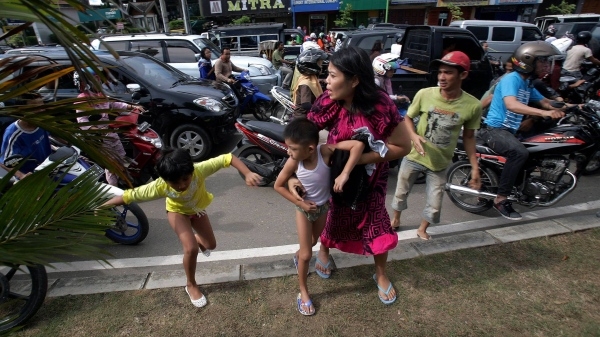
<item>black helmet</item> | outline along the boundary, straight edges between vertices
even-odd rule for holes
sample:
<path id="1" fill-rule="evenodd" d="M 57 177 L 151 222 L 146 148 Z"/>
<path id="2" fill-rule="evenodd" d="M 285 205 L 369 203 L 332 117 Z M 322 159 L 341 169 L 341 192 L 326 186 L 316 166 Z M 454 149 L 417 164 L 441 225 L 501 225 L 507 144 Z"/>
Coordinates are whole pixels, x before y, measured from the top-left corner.
<path id="1" fill-rule="evenodd" d="M 576 43 L 581 44 L 586 44 L 591 40 L 592 36 L 590 32 L 588 31 L 580 31 L 576 36 L 576 40 L 575 38 Z"/>
<path id="2" fill-rule="evenodd" d="M 311 49 L 306 50 L 299 55 L 296 61 L 297 67 L 299 72 L 305 75 L 315 75 L 320 73 L 321 67 L 318 63 L 319 60 L 325 60 L 329 57 L 325 52 L 319 49 Z"/>
<path id="3" fill-rule="evenodd" d="M 556 49 L 553 45 L 544 41 L 533 41 L 521 45 L 514 53 L 510 59 L 513 64 L 514 70 L 520 73 L 527 74 L 532 74 L 535 70 L 535 61 L 541 58 L 547 58 L 552 56 L 561 55 L 560 51 Z"/>

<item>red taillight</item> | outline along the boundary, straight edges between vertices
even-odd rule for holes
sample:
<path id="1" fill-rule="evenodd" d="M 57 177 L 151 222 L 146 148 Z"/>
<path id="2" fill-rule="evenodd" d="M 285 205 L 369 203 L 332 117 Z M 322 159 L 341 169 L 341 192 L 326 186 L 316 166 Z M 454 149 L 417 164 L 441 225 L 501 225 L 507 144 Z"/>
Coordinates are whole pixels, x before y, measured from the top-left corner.
<path id="1" fill-rule="evenodd" d="M 596 94 L 597 97 L 600 97 L 600 89 L 599 89 Z"/>

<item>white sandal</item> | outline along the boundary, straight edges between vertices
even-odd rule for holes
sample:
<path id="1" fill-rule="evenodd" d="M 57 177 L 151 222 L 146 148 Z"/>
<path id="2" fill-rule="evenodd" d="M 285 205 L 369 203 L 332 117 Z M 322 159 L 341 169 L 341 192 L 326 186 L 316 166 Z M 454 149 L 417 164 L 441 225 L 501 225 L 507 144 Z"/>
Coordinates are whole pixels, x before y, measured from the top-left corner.
<path id="1" fill-rule="evenodd" d="M 191 298 L 191 296 L 188 290 L 188 288 L 186 285 L 185 290 L 189 297 L 191 301 L 194 306 L 200 308 L 204 307 L 207 303 L 207 300 L 205 296 L 203 294 L 201 298 L 195 300 Z"/>

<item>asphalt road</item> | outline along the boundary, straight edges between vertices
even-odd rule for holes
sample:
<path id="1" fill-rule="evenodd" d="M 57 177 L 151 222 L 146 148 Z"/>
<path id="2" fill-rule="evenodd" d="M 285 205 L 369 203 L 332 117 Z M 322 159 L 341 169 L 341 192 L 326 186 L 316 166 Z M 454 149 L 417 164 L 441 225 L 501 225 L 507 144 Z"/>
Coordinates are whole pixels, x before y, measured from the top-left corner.
<path id="1" fill-rule="evenodd" d="M 208 178 L 206 184 L 208 189 L 214 196 L 214 201 L 207 209 L 217 240 L 217 250 L 222 251 L 296 244 L 297 240 L 294 219 L 294 206 L 274 191 L 272 187 L 247 187 L 235 169 L 229 168 L 220 171 Z M 109 245 L 105 248 L 117 259 L 124 258 L 165 256 L 182 254 L 181 245 L 168 224 L 165 211 L 164 200 L 143 203 L 140 205 L 148 217 L 150 224 L 150 232 L 146 240 L 136 246 Z M 581 178 L 575 190 L 555 206 L 565 206 L 600 199 L 600 193 L 597 186 L 600 186 L 600 176 L 586 176 Z M 401 221 L 405 229 L 417 228 L 425 200 L 425 185 L 415 185 L 408 200 L 409 208 L 403 212 Z M 445 195 L 440 225 L 494 217 L 499 216 L 493 209 L 481 214 L 473 214 L 460 210 Z M 391 213 L 390 205 L 397 180 L 397 168 L 390 171 L 386 203 Z M 213 156 L 230 151 L 234 148 L 239 138 L 231 139 L 231 141 L 215 149 Z M 525 207 L 516 205 L 519 211 L 528 211 Z"/>

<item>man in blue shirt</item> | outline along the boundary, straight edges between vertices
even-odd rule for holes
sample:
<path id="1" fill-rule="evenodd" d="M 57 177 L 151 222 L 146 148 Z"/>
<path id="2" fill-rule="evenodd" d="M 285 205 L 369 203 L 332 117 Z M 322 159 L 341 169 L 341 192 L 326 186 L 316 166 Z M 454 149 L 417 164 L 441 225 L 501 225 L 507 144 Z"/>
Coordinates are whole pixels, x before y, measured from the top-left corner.
<path id="1" fill-rule="evenodd" d="M 521 220 L 521 215 L 512 208 L 512 204 L 507 198 L 511 193 L 517 177 L 528 157 L 528 152 L 525 147 L 515 136 L 524 115 L 536 116 L 555 119 L 564 116 L 563 112 L 552 107 L 550 100 L 543 97 L 529 82 L 535 78 L 535 73 L 542 73 L 543 67 L 549 67 L 548 57 L 561 54 L 555 47 L 543 41 L 537 41 L 524 44 L 517 49 L 511 59 L 515 71 L 504 76 L 497 85 L 484 126 L 479 132 L 478 137 L 483 140 L 493 150 L 507 159 L 500 177 L 497 196 L 494 201 L 494 208 L 504 217 L 511 220 Z M 527 106 L 531 102 L 536 103 L 545 110 Z"/>
<path id="2" fill-rule="evenodd" d="M 34 169 L 46 159 L 51 154 L 51 148 L 48 133 L 44 130 L 23 120 L 17 120 L 6 128 L 3 136 L 0 157 L 0 162 L 6 169 L 5 160 L 16 154 L 25 158 L 25 163 L 21 166 L 20 170 L 15 173 L 16 178 L 21 179 L 32 173 Z M 42 97 L 29 97 L 24 97 L 26 105 L 43 105 Z"/>

